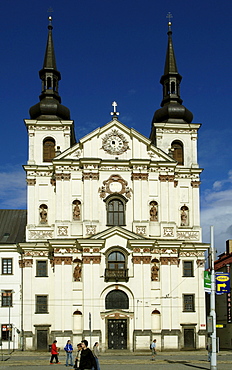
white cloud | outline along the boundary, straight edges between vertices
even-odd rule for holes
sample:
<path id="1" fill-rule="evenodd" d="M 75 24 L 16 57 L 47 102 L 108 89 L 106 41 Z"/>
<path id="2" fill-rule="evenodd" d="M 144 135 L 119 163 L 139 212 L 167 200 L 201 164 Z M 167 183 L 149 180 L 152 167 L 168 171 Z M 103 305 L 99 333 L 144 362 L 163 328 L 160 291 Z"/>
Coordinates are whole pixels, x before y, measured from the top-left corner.
<path id="1" fill-rule="evenodd" d="M 201 196 L 202 205 L 201 214 L 201 223 L 203 230 L 203 242 L 210 242 L 210 226 L 214 226 L 214 244 L 216 249 L 219 254 L 225 251 L 226 240 L 232 239 L 232 176 L 231 178 L 232 172 L 231 169 L 228 174 L 228 178 L 220 181 L 216 181 L 213 185 L 212 189 L 207 189 Z"/>
<path id="2" fill-rule="evenodd" d="M 21 165 L 17 165 L 13 166 L 6 166 L 4 168 L 0 168 L 0 209 L 26 209 L 26 188 L 25 173 L 23 169 L 20 170 Z M 7 171 L 6 168 L 7 167 Z"/>

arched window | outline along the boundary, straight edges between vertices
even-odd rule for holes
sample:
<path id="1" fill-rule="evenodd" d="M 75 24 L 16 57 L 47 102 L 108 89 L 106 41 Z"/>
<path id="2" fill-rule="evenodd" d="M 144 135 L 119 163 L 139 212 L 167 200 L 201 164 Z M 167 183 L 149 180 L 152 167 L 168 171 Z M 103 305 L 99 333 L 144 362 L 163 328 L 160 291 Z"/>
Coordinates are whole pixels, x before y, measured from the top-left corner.
<path id="1" fill-rule="evenodd" d="M 55 140 L 52 138 L 45 138 L 43 142 L 43 162 L 51 162 L 52 160 L 55 156 Z"/>
<path id="2" fill-rule="evenodd" d="M 118 251 L 112 251 L 106 258 L 106 260 L 105 281 L 128 281 L 128 272 L 126 258 L 125 256 L 122 252 Z"/>
<path id="3" fill-rule="evenodd" d="M 125 269 L 125 258 L 124 254 L 118 251 L 113 251 L 115 252 L 110 253 L 108 257 L 108 268 L 112 270 L 112 269 L 114 270 Z"/>
<path id="4" fill-rule="evenodd" d="M 108 293 L 105 299 L 105 308 L 108 309 L 128 309 L 129 307 L 129 300 L 127 294 L 120 290 L 116 289 Z"/>
<path id="5" fill-rule="evenodd" d="M 107 225 L 110 226 L 125 226 L 125 202 L 122 200 L 124 199 L 116 198 L 112 198 L 114 199 L 109 199 L 107 202 Z"/>
<path id="6" fill-rule="evenodd" d="M 175 84 L 176 83 L 172 81 L 171 84 L 171 94 L 176 94 Z"/>
<path id="7" fill-rule="evenodd" d="M 184 165 L 184 159 L 183 146 L 182 142 L 178 141 L 173 141 L 175 142 L 172 142 L 171 146 L 173 153 L 173 158 L 177 161 L 179 165 Z"/>

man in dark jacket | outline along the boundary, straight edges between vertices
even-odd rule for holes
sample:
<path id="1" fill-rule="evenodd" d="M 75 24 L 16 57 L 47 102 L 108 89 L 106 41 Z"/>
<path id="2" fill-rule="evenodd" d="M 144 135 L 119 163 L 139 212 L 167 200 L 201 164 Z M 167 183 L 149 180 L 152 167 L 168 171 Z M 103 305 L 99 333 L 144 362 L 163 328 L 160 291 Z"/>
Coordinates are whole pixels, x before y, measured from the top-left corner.
<path id="1" fill-rule="evenodd" d="M 88 347 L 88 341 L 86 340 L 82 340 L 81 342 L 82 348 L 80 361 L 79 368 L 81 370 L 92 370 L 93 367 L 96 370 L 97 370 L 96 362 L 92 352 Z"/>

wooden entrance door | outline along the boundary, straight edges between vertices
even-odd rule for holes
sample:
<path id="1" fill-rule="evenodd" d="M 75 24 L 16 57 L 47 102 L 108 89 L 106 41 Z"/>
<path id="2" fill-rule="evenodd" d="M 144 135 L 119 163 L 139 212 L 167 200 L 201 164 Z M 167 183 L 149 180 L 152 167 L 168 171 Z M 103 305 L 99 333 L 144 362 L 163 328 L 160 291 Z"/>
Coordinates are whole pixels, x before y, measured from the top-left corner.
<path id="1" fill-rule="evenodd" d="M 195 337 L 194 333 L 194 329 L 184 329 L 184 348 L 187 348 L 192 349 L 190 348 L 195 348 L 195 341 L 194 337 Z"/>
<path id="2" fill-rule="evenodd" d="M 125 319 L 111 319 L 113 320 L 108 320 L 108 349 L 127 349 L 127 320 Z"/>
<path id="3" fill-rule="evenodd" d="M 37 330 L 37 350 L 48 350 L 47 332 L 47 331 L 48 330 Z"/>

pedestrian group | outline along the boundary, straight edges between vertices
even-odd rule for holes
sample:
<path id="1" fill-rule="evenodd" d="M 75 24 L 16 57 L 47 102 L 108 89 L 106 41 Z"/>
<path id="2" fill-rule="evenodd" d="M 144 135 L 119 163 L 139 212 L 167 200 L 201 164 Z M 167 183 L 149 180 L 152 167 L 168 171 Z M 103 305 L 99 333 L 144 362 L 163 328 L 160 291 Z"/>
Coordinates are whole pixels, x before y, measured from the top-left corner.
<path id="1" fill-rule="evenodd" d="M 72 344 L 70 340 L 68 340 L 64 348 L 66 355 L 66 367 L 70 366 L 77 370 L 100 370 L 99 359 L 99 343 L 97 342 L 95 343 L 92 352 L 88 346 L 88 340 L 82 340 L 81 343 L 77 344 L 77 352 L 74 360 L 73 355 L 73 348 Z M 54 358 L 56 364 L 60 364 L 58 357 L 59 352 L 60 348 L 56 346 L 57 341 L 55 339 L 51 346 L 51 355 L 50 364 L 54 364 L 53 363 Z"/>

